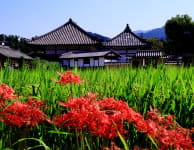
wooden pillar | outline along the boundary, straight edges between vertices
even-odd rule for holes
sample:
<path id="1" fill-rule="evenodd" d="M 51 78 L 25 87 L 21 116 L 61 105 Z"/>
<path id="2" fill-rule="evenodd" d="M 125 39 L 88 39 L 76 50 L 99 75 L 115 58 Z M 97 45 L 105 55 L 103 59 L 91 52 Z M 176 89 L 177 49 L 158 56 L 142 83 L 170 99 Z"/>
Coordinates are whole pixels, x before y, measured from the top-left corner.
<path id="1" fill-rule="evenodd" d="M 0 68 L 3 68 L 3 61 L 4 60 L 0 59 Z"/>
<path id="2" fill-rule="evenodd" d="M 143 58 L 143 68 L 145 65 L 145 58 Z"/>
<path id="3" fill-rule="evenodd" d="M 57 50 L 55 49 L 57 49 L 55 45 L 54 49 L 54 53 L 55 53 L 54 57 L 54 61 L 58 60 L 57 59 Z"/>

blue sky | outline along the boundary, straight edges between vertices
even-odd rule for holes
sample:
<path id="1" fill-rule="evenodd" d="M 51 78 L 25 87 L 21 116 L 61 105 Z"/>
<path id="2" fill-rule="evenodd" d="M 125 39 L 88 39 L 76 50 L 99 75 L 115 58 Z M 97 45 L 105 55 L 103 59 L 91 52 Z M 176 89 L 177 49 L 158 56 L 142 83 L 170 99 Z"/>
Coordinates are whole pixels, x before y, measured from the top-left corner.
<path id="1" fill-rule="evenodd" d="M 71 18 L 80 26 L 87 31 L 91 31 L 97 33 L 110 37 L 112 37 L 123 31 L 127 23 L 128 23 L 133 31 L 138 30 L 146 30 L 163 26 L 165 24 L 166 20 L 178 14 L 187 14 L 194 19 L 194 0 L 1 0 L 0 27 L 0 33 L 18 35 L 23 37 L 30 38 L 36 35 L 38 36 L 46 33 L 64 24 Z"/>

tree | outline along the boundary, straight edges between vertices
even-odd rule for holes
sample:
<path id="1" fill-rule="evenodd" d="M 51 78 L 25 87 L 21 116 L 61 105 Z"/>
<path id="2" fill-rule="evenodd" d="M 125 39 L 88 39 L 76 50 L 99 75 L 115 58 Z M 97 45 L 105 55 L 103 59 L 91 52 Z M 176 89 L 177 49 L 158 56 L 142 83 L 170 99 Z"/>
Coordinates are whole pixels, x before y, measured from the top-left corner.
<path id="1" fill-rule="evenodd" d="M 143 32 L 141 32 L 140 37 L 143 38 L 144 36 L 143 37 Z"/>
<path id="2" fill-rule="evenodd" d="M 171 53 L 179 55 L 184 55 L 190 53 L 194 54 L 194 22 L 192 22 L 192 18 L 187 15 L 177 15 L 176 17 L 172 17 L 169 21 L 168 19 L 165 26 L 165 31 L 167 36 L 167 40 L 164 43 L 165 48 L 168 53 Z"/>
<path id="3" fill-rule="evenodd" d="M 4 34 L 0 34 L 0 42 L 4 42 L 6 37 L 6 35 Z"/>
<path id="4" fill-rule="evenodd" d="M 153 42 L 152 43 L 152 48 L 155 49 L 163 49 L 164 48 L 163 43 L 162 41 L 157 38 L 150 38 L 146 40 Z"/>
<path id="5" fill-rule="evenodd" d="M 14 49 L 19 49 L 19 37 L 15 35 L 10 35 L 5 37 L 7 38 L 5 39 L 7 43 L 8 46 Z"/>
<path id="6" fill-rule="evenodd" d="M 34 53 L 34 49 L 33 49 L 29 46 L 27 41 L 28 39 L 23 38 L 16 35 L 10 35 L 0 34 L 0 45 L 2 41 L 3 42 L 4 42 L 6 46 L 8 46 L 13 49 L 17 50 L 21 50 L 20 51 L 25 53 L 29 55 L 32 55 Z"/>
<path id="7" fill-rule="evenodd" d="M 29 48 L 30 49 L 27 43 L 26 39 L 22 38 L 20 38 L 19 45 L 21 51 L 25 53 L 29 53 L 30 52 Z"/>

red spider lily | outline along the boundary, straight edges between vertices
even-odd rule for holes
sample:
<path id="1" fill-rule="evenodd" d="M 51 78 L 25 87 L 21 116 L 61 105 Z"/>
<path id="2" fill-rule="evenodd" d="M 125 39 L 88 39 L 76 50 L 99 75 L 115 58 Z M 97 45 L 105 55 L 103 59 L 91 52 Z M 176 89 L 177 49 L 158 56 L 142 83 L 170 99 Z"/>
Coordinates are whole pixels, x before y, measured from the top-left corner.
<path id="1" fill-rule="evenodd" d="M 90 92 L 88 92 L 88 98 L 89 98 L 94 101 L 96 101 L 97 94 Z"/>
<path id="2" fill-rule="evenodd" d="M 97 136 L 106 138 L 113 139 L 118 136 L 117 129 L 123 137 L 127 130 L 124 129 L 125 123 L 129 120 L 129 116 L 131 121 L 132 120 L 136 117 L 131 115 L 134 115 L 139 116 L 139 114 L 136 114 L 133 110 L 128 107 L 127 103 L 126 103 L 122 101 L 117 101 L 113 99 L 115 98 L 106 98 L 102 100 L 97 99 L 94 95 L 90 93 L 88 97 L 74 98 L 71 99 L 69 98 L 67 103 L 65 103 L 59 102 L 59 104 L 68 108 L 68 113 L 55 117 L 55 123 L 59 126 L 72 128 L 71 129 L 87 130 Z"/>
<path id="3" fill-rule="evenodd" d="M 98 110 L 96 106 L 97 106 L 96 104 L 92 103 L 92 101 L 87 97 L 82 97 L 80 98 L 73 98 L 71 99 L 69 98 L 67 103 L 65 103 L 59 102 L 59 104 L 63 106 L 68 107 L 70 111 L 66 114 L 64 114 L 55 118 L 56 120 L 56 124 L 60 126 L 64 126 L 62 125 L 68 126 L 72 128 L 74 128 L 81 129 L 86 127 L 89 126 L 90 120 L 91 122 L 92 117 L 91 113 L 97 112 L 95 113 L 98 114 Z M 95 117 L 94 115 L 93 117 Z"/>
<path id="4" fill-rule="evenodd" d="M 136 146 L 135 145 L 134 150 L 150 150 L 148 148 L 144 149 L 138 146 Z"/>
<path id="5" fill-rule="evenodd" d="M 7 86 L 9 85 L 4 84 L 0 84 L 0 105 L 5 105 L 5 100 L 10 99 L 17 98 L 18 96 L 19 95 L 14 95 L 15 91 L 10 87 Z"/>
<path id="6" fill-rule="evenodd" d="M 80 80 L 80 76 L 78 75 L 76 75 L 70 71 L 66 71 L 66 74 L 62 74 L 58 72 L 57 71 L 58 75 L 62 78 L 58 81 L 57 82 L 54 78 L 54 80 L 56 83 L 60 83 L 65 86 L 66 84 L 70 83 L 74 83 L 78 85 L 79 85 L 84 82 L 85 82 L 87 81 L 82 81 Z"/>
<path id="7" fill-rule="evenodd" d="M 7 107 L 3 109 L 1 113 L 3 117 L 2 121 L 7 125 L 12 124 L 10 125 L 15 125 L 19 127 L 24 126 L 33 126 L 37 125 L 42 122 L 49 119 L 47 117 L 40 109 L 40 107 L 39 102 L 33 102 L 30 100 L 29 102 L 25 102 L 27 103 L 17 101 Z"/>
<path id="8" fill-rule="evenodd" d="M 150 108 L 150 110 L 152 111 L 148 112 L 150 119 L 145 121 L 147 125 L 146 128 L 143 129 L 143 127 L 140 129 L 143 130 L 155 140 L 161 150 L 164 149 L 194 149 L 192 143 L 193 145 L 193 143 L 189 135 L 190 135 L 190 130 L 183 128 L 175 121 L 175 117 L 171 115 L 166 115 L 162 117 L 158 110 Z"/>
<path id="9" fill-rule="evenodd" d="M 115 142 L 112 141 L 110 145 L 110 148 L 106 147 L 103 147 L 103 150 L 123 150 L 117 146 Z"/>
<path id="10" fill-rule="evenodd" d="M 169 149 L 173 148 L 179 149 L 183 148 L 184 149 L 193 149 L 191 137 L 190 139 L 189 135 L 189 130 L 183 128 L 178 125 L 175 120 L 175 117 L 171 115 L 162 116 L 157 109 L 152 109 L 148 114 L 149 117 L 148 120 L 143 120 L 143 116 L 139 113 L 136 113 L 133 109 L 129 108 L 128 104 L 126 102 L 113 100 L 115 98 L 106 98 L 102 100 L 97 99 L 93 94 L 89 94 L 88 98 L 83 96 L 80 98 L 69 98 L 67 103 L 58 102 L 60 105 L 68 108 L 68 112 L 62 115 L 55 117 L 55 124 L 62 127 L 68 127 L 72 129 L 84 130 L 93 134 L 100 137 L 111 139 L 113 139 L 118 136 L 117 129 L 123 137 L 128 131 L 124 129 L 126 122 L 131 123 L 137 127 L 138 131 L 143 132 L 150 136 L 155 140 L 157 144 L 159 149 Z"/>
<path id="11" fill-rule="evenodd" d="M 37 99 L 33 98 L 29 98 L 27 104 L 33 107 L 39 108 L 39 109 L 44 108 L 47 106 L 44 104 L 44 100 L 38 101 Z"/>

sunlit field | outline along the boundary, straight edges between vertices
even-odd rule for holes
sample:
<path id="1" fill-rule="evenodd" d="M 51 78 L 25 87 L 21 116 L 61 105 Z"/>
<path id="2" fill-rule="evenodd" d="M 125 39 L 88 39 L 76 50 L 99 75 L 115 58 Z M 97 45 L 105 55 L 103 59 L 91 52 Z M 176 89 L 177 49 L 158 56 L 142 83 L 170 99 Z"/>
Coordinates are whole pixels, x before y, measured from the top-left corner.
<path id="1" fill-rule="evenodd" d="M 158 65 L 156 68 L 151 66 L 135 68 L 131 66 L 127 67 L 113 68 L 64 69 L 53 65 L 48 67 L 42 66 L 38 66 L 35 68 L 24 67 L 20 69 L 11 70 L 7 67 L 0 70 L 0 84 L 6 84 L 15 91 L 14 95 L 20 95 L 15 98 L 8 98 L 5 105 L 1 106 L 0 143 L 0 148 L 25 149 L 25 148 L 62 150 L 63 149 L 86 149 L 90 150 L 97 149 L 108 149 L 115 145 L 115 149 L 119 147 L 122 149 L 136 149 L 140 148 L 159 149 L 163 147 L 171 149 L 177 148 L 169 144 L 159 143 L 160 139 L 150 135 L 148 130 L 140 129 L 138 123 L 132 119 L 131 125 L 128 118 L 120 123 L 127 132 L 122 132 L 113 120 L 113 125 L 118 127 L 113 137 L 106 137 L 103 133 L 96 132 L 85 125 L 78 128 L 71 125 L 60 126 L 57 119 L 62 114 L 68 114 L 68 112 L 73 111 L 74 107 L 69 102 L 87 100 L 87 105 L 92 106 L 97 105 L 101 108 L 103 100 L 103 111 L 107 111 L 107 107 L 111 107 L 111 113 L 105 115 L 113 116 L 114 112 L 121 111 L 115 106 L 125 106 L 126 109 L 122 108 L 121 114 L 127 110 L 142 116 L 142 121 L 151 120 L 156 121 L 153 117 L 149 118 L 150 114 L 148 112 L 156 113 L 160 117 L 164 119 L 166 115 L 174 115 L 173 119 L 176 123 L 173 125 L 172 130 L 177 128 L 178 125 L 183 132 L 183 128 L 187 128 L 184 133 L 186 137 L 186 130 L 194 127 L 194 67 L 172 66 Z M 4 122 L 7 118 L 2 115 L 5 109 L 17 101 L 25 103 L 30 98 L 38 100 L 36 101 L 44 100 L 45 107 L 40 107 L 40 109 L 48 118 L 39 124 L 33 125 L 23 125 L 19 126 Z M 75 82 L 64 85 L 57 83 L 61 79 L 58 72 L 65 75 L 67 70 L 71 70 L 73 75 L 79 75 L 81 83 L 75 85 Z M 190 130 L 187 136 L 189 137 L 193 136 Z M 151 111 L 150 107 L 159 111 Z M 88 101 L 95 97 L 95 100 L 88 102 Z M 160 126 L 165 126 L 165 122 Z M 108 100 L 105 98 L 113 98 Z M 84 103 L 82 107 L 86 107 Z M 113 103 L 111 106 L 106 106 Z M 79 99 L 74 99 L 76 97 Z M 80 108 L 81 112 L 81 103 Z"/>

